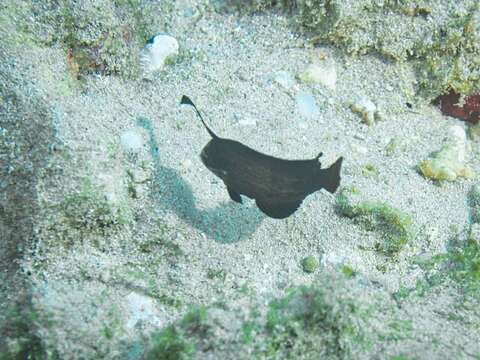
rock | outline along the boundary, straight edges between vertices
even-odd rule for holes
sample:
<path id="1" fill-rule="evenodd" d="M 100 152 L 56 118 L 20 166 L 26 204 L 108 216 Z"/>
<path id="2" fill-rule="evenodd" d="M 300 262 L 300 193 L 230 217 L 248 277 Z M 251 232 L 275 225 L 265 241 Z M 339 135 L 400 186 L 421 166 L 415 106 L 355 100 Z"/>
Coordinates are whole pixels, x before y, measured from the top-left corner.
<path id="1" fill-rule="evenodd" d="M 473 170 L 471 169 L 465 164 L 467 155 L 469 148 L 466 137 L 465 131 L 462 127 L 455 125 L 450 128 L 450 132 L 447 141 L 441 150 L 433 153 L 425 160 L 420 163 L 420 170 L 425 177 L 431 178 L 437 180 L 444 180 L 453 181 L 458 177 L 463 177 L 469 179 L 473 178 L 474 176 Z"/>
<path id="2" fill-rule="evenodd" d="M 450 91 L 450 93 L 442 95 L 438 98 L 440 103 L 440 107 L 442 114 L 450 116 L 466 121 L 474 123 L 478 123 L 480 119 L 480 93 L 473 94 L 465 97 L 462 103 L 461 100 L 461 95 L 453 91 Z"/>
<path id="3" fill-rule="evenodd" d="M 372 125 L 375 121 L 377 110 L 376 105 L 372 101 L 365 97 L 359 97 L 350 107 L 352 111 L 360 114 L 364 122 L 368 125 Z"/>
<path id="4" fill-rule="evenodd" d="M 143 50 L 141 56 L 141 61 L 145 78 L 154 72 L 162 69 L 165 65 L 166 60 L 175 56 L 178 55 L 179 49 L 179 45 L 176 39 L 169 35 L 159 33 L 151 38 Z"/>
<path id="5" fill-rule="evenodd" d="M 256 126 L 257 124 L 257 123 L 256 119 L 247 117 L 247 118 L 240 119 L 238 123 L 243 126 Z"/>
<path id="6" fill-rule="evenodd" d="M 294 78 L 289 72 L 285 71 L 281 71 L 277 72 L 273 80 L 284 88 L 288 90 L 292 88 L 295 84 L 296 82 Z"/>
<path id="7" fill-rule="evenodd" d="M 131 153 L 135 153 L 139 151 L 143 146 L 144 142 L 141 134 L 134 130 L 127 130 L 122 133 L 120 137 L 120 141 L 121 145 L 124 150 L 125 151 Z"/>
<path id="8" fill-rule="evenodd" d="M 161 323 L 159 319 L 158 312 L 156 308 L 155 302 L 150 298 L 139 294 L 134 292 L 130 292 L 125 298 L 126 303 L 126 307 L 128 311 L 128 319 L 126 323 L 127 328 L 133 329 L 135 325 L 140 322 L 144 322 L 159 326 Z"/>
<path id="9" fill-rule="evenodd" d="M 318 83 L 323 85 L 331 90 L 335 90 L 337 76 L 336 75 L 335 65 L 325 62 L 320 64 L 311 64 L 306 68 L 304 72 L 299 75 L 300 80 L 305 83 Z"/>
<path id="10" fill-rule="evenodd" d="M 319 115 L 319 109 L 316 103 L 315 99 L 311 93 L 301 92 L 296 95 L 295 100 L 297 109 L 301 116 L 308 118 L 314 117 Z"/>

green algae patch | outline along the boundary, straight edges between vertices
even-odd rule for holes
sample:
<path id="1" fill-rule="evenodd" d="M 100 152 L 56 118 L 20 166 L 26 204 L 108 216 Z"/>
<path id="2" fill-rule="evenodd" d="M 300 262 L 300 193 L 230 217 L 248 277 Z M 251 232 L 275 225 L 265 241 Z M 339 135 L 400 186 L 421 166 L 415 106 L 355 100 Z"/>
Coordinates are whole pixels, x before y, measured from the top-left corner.
<path id="1" fill-rule="evenodd" d="M 464 238 L 461 232 L 457 229 L 452 243 L 455 244 L 445 253 L 437 254 L 426 260 L 417 260 L 416 264 L 426 273 L 425 278 L 429 280 L 419 280 L 416 284 L 414 288 L 401 288 L 394 296 L 399 299 L 407 298 L 410 294 L 414 293 L 419 296 L 423 296 L 434 288 L 442 284 L 448 283 L 462 290 L 460 292 L 465 299 L 473 299 L 475 306 L 480 298 L 480 242 L 473 229 L 479 226 L 475 221 L 471 226 L 469 235 Z M 478 187 L 474 185 L 472 193 L 477 195 Z M 479 203 L 471 202 L 471 205 L 474 209 Z M 473 216 L 474 221 L 478 220 Z M 466 307 L 469 302 L 465 302 Z M 479 200 L 474 198 L 472 201 Z"/>
<path id="2" fill-rule="evenodd" d="M 252 14 L 258 12 L 274 9 L 281 10 L 293 10 L 296 5 L 296 1 L 292 0 L 284 0 L 280 1 L 268 0 L 223 0 L 221 1 L 211 1 L 210 3 L 214 10 L 218 12 L 230 12 L 237 11 L 241 13 Z"/>
<path id="3" fill-rule="evenodd" d="M 477 184 L 472 187 L 472 189 L 469 194 L 469 199 L 471 216 L 470 216 L 473 223 L 480 223 L 480 184 Z"/>
<path id="4" fill-rule="evenodd" d="M 303 271 L 307 273 L 311 273 L 315 272 L 318 268 L 319 266 L 319 262 L 317 258 L 313 256 L 308 256 L 304 258 L 301 263 Z"/>
<path id="5" fill-rule="evenodd" d="M 165 330 L 152 334 L 150 341 L 150 348 L 145 357 L 148 360 L 184 360 L 191 359 L 195 351 L 195 347 L 193 343 L 187 339 L 181 331 L 174 326 L 168 326 Z"/>
<path id="6" fill-rule="evenodd" d="M 354 194 L 351 190 L 344 188 L 338 193 L 336 201 L 337 209 L 340 214 L 354 220 L 354 222 L 360 225 L 367 230 L 376 232 L 382 235 L 383 241 L 375 243 L 375 250 L 384 255 L 389 256 L 393 256 L 403 249 L 404 246 L 413 239 L 412 219 L 411 216 L 383 202 L 366 200 L 356 202 L 355 198 L 359 194 Z"/>
<path id="7" fill-rule="evenodd" d="M 206 308 L 200 306 L 192 308 L 180 321 L 171 325 L 160 331 L 153 333 L 150 338 L 149 348 L 145 356 L 146 359 L 157 360 L 185 360 L 193 358 L 196 352 L 199 343 L 208 338 L 211 325 L 208 322 L 208 313 Z"/>
<path id="8" fill-rule="evenodd" d="M 352 278 L 356 276 L 357 272 L 349 265 L 344 265 L 343 267 L 342 265 L 341 271 L 345 277 L 350 278 Z"/>
<path id="9" fill-rule="evenodd" d="M 348 358 L 352 347 L 364 341 L 363 327 L 359 323 L 360 317 L 357 312 L 359 307 L 352 298 L 340 296 L 323 286 L 301 286 L 290 291 L 285 297 L 273 300 L 269 305 L 266 321 L 267 338 L 265 352 L 261 355 L 267 358 Z"/>
<path id="10" fill-rule="evenodd" d="M 72 227 L 78 230 L 87 231 L 95 233 L 99 233 L 104 235 L 112 231 L 117 229 L 128 222 L 127 214 L 120 208 L 116 208 L 101 194 L 100 190 L 95 188 L 87 180 L 84 184 L 79 192 L 67 196 L 60 206 L 68 224 Z"/>
<path id="11" fill-rule="evenodd" d="M 379 171 L 375 165 L 371 164 L 367 164 L 362 168 L 361 172 L 363 176 L 368 178 L 369 177 L 378 179 L 379 177 Z"/>
<path id="12" fill-rule="evenodd" d="M 2 308 L 3 313 L 0 320 L 0 328 L 3 338 L 0 345 L 4 345 L 0 354 L 0 360 L 23 359 L 61 359 L 56 352 L 46 347 L 41 338 L 36 332 L 36 328 L 41 317 L 29 305 L 23 304 L 18 304 L 11 308 Z"/>
<path id="13" fill-rule="evenodd" d="M 49 235 L 48 238 L 53 241 L 52 246 L 62 246 L 67 248 L 84 241 L 88 241 L 97 248 L 101 250 L 109 246 L 112 240 L 112 236 L 121 234 L 123 230 L 128 229 L 127 225 L 133 221 L 133 211 L 128 202 L 123 199 L 115 200 L 109 198 L 102 187 L 94 185 L 87 177 L 77 189 L 69 192 L 55 204 L 46 206 L 47 215 L 44 217 L 43 224 Z"/>
<path id="14" fill-rule="evenodd" d="M 428 281 L 423 280 L 417 282 L 415 288 L 411 289 L 403 289 L 395 295 L 399 298 L 407 298 L 411 293 L 415 293 L 419 296 L 423 296 L 433 288 L 444 283 L 448 280 L 455 286 L 461 288 L 464 297 L 474 299 L 474 304 L 477 304 L 480 297 L 480 244 L 473 240 L 468 239 L 464 245 L 455 248 L 446 253 L 437 255 L 426 261 L 418 263 L 422 269 L 428 273 Z"/>
<path id="15" fill-rule="evenodd" d="M 453 251 L 446 256 L 446 259 L 451 266 L 449 273 L 450 278 L 456 282 L 463 285 L 467 292 L 480 298 L 480 244 L 470 239 L 465 246 Z"/>

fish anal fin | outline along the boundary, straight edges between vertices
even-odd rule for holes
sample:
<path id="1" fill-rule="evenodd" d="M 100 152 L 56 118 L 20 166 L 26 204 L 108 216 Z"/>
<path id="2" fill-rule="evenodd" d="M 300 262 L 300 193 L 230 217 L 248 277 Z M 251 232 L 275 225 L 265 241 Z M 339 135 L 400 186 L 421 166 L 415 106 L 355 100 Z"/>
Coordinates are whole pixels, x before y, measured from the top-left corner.
<path id="1" fill-rule="evenodd" d="M 231 187 L 227 186 L 227 190 L 231 199 L 236 202 L 241 203 L 242 203 L 242 200 L 240 194 L 233 190 Z"/>
<path id="2" fill-rule="evenodd" d="M 302 202 L 304 198 L 286 201 L 280 201 L 273 199 L 266 200 L 264 199 L 256 199 L 256 203 L 259 209 L 268 216 L 273 218 L 280 219 L 286 218 L 292 214 L 298 209 Z"/>

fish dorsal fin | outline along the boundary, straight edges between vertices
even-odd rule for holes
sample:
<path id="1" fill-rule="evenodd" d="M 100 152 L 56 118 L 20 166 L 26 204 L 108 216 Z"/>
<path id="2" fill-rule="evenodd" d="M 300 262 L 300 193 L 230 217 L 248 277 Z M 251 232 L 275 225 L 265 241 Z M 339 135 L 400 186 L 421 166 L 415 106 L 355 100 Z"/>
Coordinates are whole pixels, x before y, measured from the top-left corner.
<path id="1" fill-rule="evenodd" d="M 203 118 L 195 105 L 189 97 L 183 94 L 180 104 L 185 104 L 193 106 L 196 112 L 206 129 L 212 137 L 213 138 L 218 138 L 218 137 L 206 124 Z"/>
<path id="2" fill-rule="evenodd" d="M 321 171 L 321 187 L 333 194 L 337 189 L 340 184 L 340 178 L 341 168 L 343 160 L 343 157 L 339 157 L 329 168 L 323 169 Z"/>
<path id="3" fill-rule="evenodd" d="M 320 152 L 314 159 L 315 162 L 318 163 L 318 166 L 321 167 L 321 162 L 319 160 L 320 158 L 323 154 L 323 152 Z"/>

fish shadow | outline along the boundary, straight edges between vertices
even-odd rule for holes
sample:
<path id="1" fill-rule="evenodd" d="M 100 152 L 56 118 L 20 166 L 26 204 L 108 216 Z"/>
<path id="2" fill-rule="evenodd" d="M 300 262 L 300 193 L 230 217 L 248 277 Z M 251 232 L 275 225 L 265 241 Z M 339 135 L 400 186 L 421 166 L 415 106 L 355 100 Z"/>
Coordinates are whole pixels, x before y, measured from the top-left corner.
<path id="1" fill-rule="evenodd" d="M 162 165 L 158 149 L 158 142 L 154 133 L 151 121 L 146 118 L 139 118 L 136 123 L 148 132 L 149 137 L 148 144 L 153 161 L 154 171 L 154 179 L 152 189 L 152 196 L 161 208 L 169 211 L 173 211 L 183 220 L 203 233 L 208 237 L 220 243 L 233 243 L 250 237 L 256 230 L 266 216 L 254 206 L 249 207 L 240 205 L 229 201 L 210 209 L 197 209 L 195 198 L 191 187 L 175 169 Z"/>

